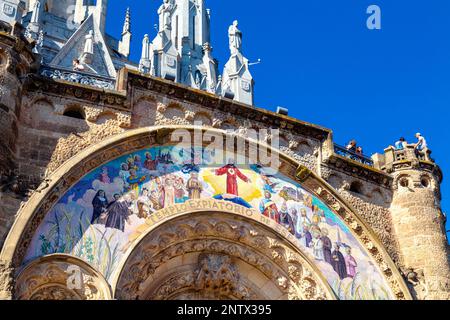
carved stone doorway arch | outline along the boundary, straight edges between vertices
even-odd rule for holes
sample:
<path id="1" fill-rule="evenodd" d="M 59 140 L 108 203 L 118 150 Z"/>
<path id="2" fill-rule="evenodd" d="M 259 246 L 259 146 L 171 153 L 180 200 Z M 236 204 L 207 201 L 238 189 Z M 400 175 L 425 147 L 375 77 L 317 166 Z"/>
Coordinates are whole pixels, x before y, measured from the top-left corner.
<path id="1" fill-rule="evenodd" d="M 177 130 L 184 129 L 194 136 L 195 130 L 207 130 L 190 126 L 166 126 L 158 127 L 144 128 L 128 131 L 94 145 L 80 152 L 59 167 L 31 197 L 27 203 L 22 207 L 6 239 L 0 255 L 0 268 L 7 279 L 5 294 L 10 298 L 12 285 L 17 274 L 24 266 L 26 256 L 36 232 L 48 213 L 71 188 L 87 174 L 112 160 L 137 151 L 146 149 L 152 146 L 166 146 L 171 145 L 170 140 L 171 134 Z M 359 215 L 354 208 L 338 195 L 336 191 L 322 179 L 290 157 L 274 149 L 270 149 L 272 154 L 277 154 L 281 160 L 280 173 L 284 176 L 297 182 L 307 191 L 321 200 L 346 227 L 367 255 L 374 267 L 380 272 L 380 276 L 385 280 L 393 299 L 412 299 L 409 291 L 396 266 L 375 234 Z M 271 239 L 279 240 L 279 236 L 289 232 L 280 225 L 274 225 L 271 231 L 274 235 Z M 135 290 L 140 289 L 135 287 L 126 288 L 122 282 L 122 287 L 116 292 L 116 296 L 127 298 L 127 290 Z M 278 274 L 285 274 L 286 270 L 295 272 L 295 268 L 290 265 L 288 259 L 288 266 Z M 231 256 L 233 264 L 245 260 L 235 256 Z M 303 283 L 303 293 L 310 286 L 307 279 Z M 250 139 L 245 139 L 246 150 L 252 146 Z M 260 246 L 255 245 L 249 248 L 259 253 Z M 229 134 L 220 130 L 212 130 L 227 136 Z M 154 215 L 164 215 L 166 210 L 162 210 Z M 143 298 L 142 294 L 147 293 L 141 290 L 138 297 Z M 297 291 L 297 286 L 289 286 L 289 281 L 287 288 L 293 288 Z M 110 283 L 114 288 L 118 285 L 114 281 Z M 210 253 L 218 253 L 214 251 L 203 250 Z M 275 260 L 279 258 L 275 253 L 276 257 L 268 260 Z M 286 283 L 281 276 L 280 283 Z M 271 279 L 276 285 L 278 279 Z M 141 260 L 149 262 L 144 256 Z M 141 270 L 135 270 L 137 275 Z M 209 206 L 208 210 L 215 207 Z M 266 257 L 272 257 L 269 253 Z M 323 281 L 318 283 L 327 283 Z"/>
<path id="2" fill-rule="evenodd" d="M 105 278 L 98 272 L 85 262 L 73 256 L 62 254 L 54 254 L 35 260 L 26 266 L 19 274 L 16 281 L 15 290 L 15 298 L 19 300 L 112 300 L 111 288 Z"/>
<path id="3" fill-rule="evenodd" d="M 310 300 L 336 299 L 335 295 L 321 274 L 303 253 L 274 230 L 249 218 L 226 212 L 193 212 L 174 217 L 161 223 L 142 236 L 135 246 L 129 249 L 128 257 L 120 269 L 115 282 L 115 298 L 128 300 L 141 299 L 231 299 L 250 300 L 273 299 Z"/>

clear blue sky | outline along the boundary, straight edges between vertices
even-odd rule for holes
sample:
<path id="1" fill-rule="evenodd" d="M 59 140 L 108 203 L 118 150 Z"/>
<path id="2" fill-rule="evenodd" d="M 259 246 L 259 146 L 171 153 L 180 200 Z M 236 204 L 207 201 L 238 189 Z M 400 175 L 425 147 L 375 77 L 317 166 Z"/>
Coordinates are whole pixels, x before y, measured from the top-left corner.
<path id="1" fill-rule="evenodd" d="M 379 152 L 402 136 L 414 142 L 414 135 L 418 130 L 427 138 L 436 160 L 444 172 L 442 191 L 444 212 L 450 213 L 450 162 L 446 161 L 449 156 L 450 122 L 450 0 L 421 1 L 415 0 L 342 0 L 304 0 L 268 1 L 246 0 L 205 0 L 212 11 L 212 37 L 213 55 L 220 60 L 220 70 L 229 57 L 227 30 L 234 19 L 238 19 L 244 35 L 243 44 L 244 53 L 252 62 L 261 57 L 263 63 L 251 68 L 256 82 L 255 102 L 258 107 L 273 110 L 279 105 L 289 108 L 291 116 L 332 129 L 336 142 L 343 144 L 354 137 L 368 154 Z M 139 61 L 143 34 L 148 33 L 153 39 L 157 22 L 156 10 L 163 0 L 110 0 L 107 28 L 109 34 L 119 37 L 122 29 L 125 9 L 129 6 L 132 12 L 132 60 Z M 381 7 L 382 13 L 382 30 L 369 31 L 366 27 L 366 8 L 373 3 Z"/>

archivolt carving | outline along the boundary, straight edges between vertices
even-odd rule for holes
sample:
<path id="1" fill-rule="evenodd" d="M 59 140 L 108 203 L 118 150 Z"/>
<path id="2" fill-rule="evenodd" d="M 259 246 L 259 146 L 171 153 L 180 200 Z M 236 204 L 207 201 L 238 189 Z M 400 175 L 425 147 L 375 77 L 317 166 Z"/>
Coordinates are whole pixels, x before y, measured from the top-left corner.
<path id="1" fill-rule="evenodd" d="M 189 278 L 182 278 L 193 282 L 194 288 L 199 289 L 217 288 L 221 286 L 224 295 L 233 293 L 233 297 L 240 292 L 240 298 L 252 298 L 237 286 L 237 274 L 233 268 L 230 258 L 232 256 L 242 260 L 251 265 L 261 272 L 284 293 L 291 299 L 331 299 L 335 298 L 326 283 L 306 260 L 288 244 L 276 239 L 272 234 L 255 223 L 238 220 L 225 214 L 212 218 L 206 214 L 196 213 L 195 217 L 185 216 L 160 226 L 154 232 L 150 232 L 131 253 L 122 270 L 116 285 L 116 298 L 123 299 L 135 299 L 142 295 L 140 284 L 154 274 L 161 265 L 173 258 L 195 252 L 205 252 L 214 256 L 200 256 L 200 266 L 193 280 Z"/>
<path id="2" fill-rule="evenodd" d="M 312 191 L 318 196 L 340 216 L 353 231 L 361 242 L 366 248 L 373 259 L 377 262 L 390 285 L 397 299 L 403 299 L 407 298 L 408 291 L 405 291 L 402 283 L 398 279 L 389 265 L 389 258 L 387 255 L 378 244 L 371 240 L 374 236 L 370 234 L 366 226 L 356 219 L 354 215 L 345 207 L 341 203 L 331 192 L 323 188 L 318 181 L 311 179 L 307 179 L 304 183 L 305 187 Z"/>
<path id="3" fill-rule="evenodd" d="M 251 286 L 247 282 L 238 272 L 237 267 L 229 255 L 212 253 L 201 253 L 198 258 L 197 267 L 193 270 L 182 271 L 176 270 L 153 292 L 146 296 L 146 299 L 153 300 L 164 300 L 185 297 L 208 299 L 221 299 L 256 300 L 267 298 Z"/>
<path id="4" fill-rule="evenodd" d="M 80 151 L 79 155 L 66 163 L 48 180 L 48 187 L 40 193 L 34 193 L 28 203 L 24 206 L 16 223 L 10 233 L 2 250 L 1 257 L 4 260 L 12 261 L 14 267 L 18 267 L 22 262 L 33 235 L 33 231 L 37 229 L 45 215 L 62 195 L 77 181 L 85 174 L 98 167 L 109 160 L 142 148 L 156 142 L 156 132 L 162 129 L 157 127 L 153 131 L 146 128 L 123 134 L 85 150 L 88 144 L 96 144 L 94 136 L 87 144 L 80 142 L 80 147 L 74 152 L 67 150 L 65 156 L 55 159 L 51 167 L 54 170 L 70 157 Z M 410 298 L 409 292 L 395 266 L 377 240 L 371 241 L 376 238 L 348 205 L 336 196 L 326 184 L 312 173 L 308 175 L 303 183 L 303 187 L 320 197 L 338 213 L 352 229 L 354 234 L 358 240 L 365 245 L 371 255 L 386 277 L 394 293 L 398 299 Z M 257 248 L 267 248 L 263 245 L 268 242 L 260 234 L 255 235 L 252 229 L 233 229 L 233 233 L 238 234 L 238 238 L 246 239 L 253 238 L 255 244 L 259 241 Z M 282 161 L 281 172 L 287 176 L 295 179 L 295 168 L 299 165 L 291 158 L 281 154 Z M 173 126 L 164 129 L 169 132 L 180 127 Z M 141 254 L 141 257 L 152 256 L 155 252 Z M 152 244 L 156 250 L 160 244 Z M 298 262 L 304 267 L 301 258 Z M 285 266 L 284 270 L 289 270 L 289 266 Z M 192 232 L 188 229 L 182 232 Z"/>
<path id="5" fill-rule="evenodd" d="M 111 299 L 111 294 L 109 286 L 104 278 L 85 263 L 73 257 L 62 255 L 55 255 L 39 259 L 28 266 L 20 273 L 17 279 L 15 294 L 16 298 L 22 300 L 107 300 Z"/>

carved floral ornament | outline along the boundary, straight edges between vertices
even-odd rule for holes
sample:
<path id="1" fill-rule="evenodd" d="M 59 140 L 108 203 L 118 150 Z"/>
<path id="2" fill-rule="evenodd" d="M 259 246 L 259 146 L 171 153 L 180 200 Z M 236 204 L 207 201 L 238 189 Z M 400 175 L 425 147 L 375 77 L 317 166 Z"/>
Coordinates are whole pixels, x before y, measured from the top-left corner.
<path id="1" fill-rule="evenodd" d="M 118 135 L 84 150 L 56 170 L 49 178 L 47 187 L 33 194 L 28 203 L 24 205 L 14 226 L 11 230 L 2 251 L 0 260 L 13 262 L 13 266 L 17 268 L 21 265 L 27 249 L 34 233 L 47 213 L 68 190 L 87 173 L 107 162 L 125 154 L 167 142 L 166 137 L 174 130 L 182 127 L 170 126 L 165 128 L 157 127 L 140 129 L 131 131 Z M 302 186 L 318 196 L 343 219 L 357 239 L 363 245 L 383 274 L 397 299 L 411 299 L 410 294 L 394 264 L 369 228 L 364 224 L 359 216 L 320 178 L 300 167 L 301 174 L 296 178 L 298 164 L 286 155 L 280 154 L 282 164 L 280 170 L 282 174 L 295 180 L 303 179 Z M 295 296 L 294 291 L 298 296 L 306 297 L 305 289 L 300 287 L 311 288 L 304 282 L 301 286 L 286 270 L 296 270 L 288 265 L 283 268 L 278 265 L 275 273 L 270 274 L 272 281 L 286 287 L 287 295 Z M 281 261 L 289 262 L 288 256 L 299 255 L 285 244 L 280 244 L 282 248 L 282 253 L 278 254 L 274 246 L 263 247 L 273 252 L 265 252 L 266 257 L 271 257 L 277 263 L 277 257 Z M 317 286 L 321 281 L 314 279 L 317 290 L 313 297 L 320 298 L 327 294 L 325 287 Z M 128 284 L 121 289 L 121 294 L 133 295 L 133 279 L 128 279 Z M 266 242 L 279 241 L 274 238 L 270 239 L 255 235 L 250 239 L 259 239 Z M 164 248 L 151 246 L 151 254 L 155 255 Z M 197 242 L 197 246 L 203 246 L 203 250 L 209 245 L 206 240 Z M 223 239 L 219 243 L 231 245 L 230 239 Z M 303 266 L 302 270 L 306 270 L 305 261 L 296 260 Z M 145 254 L 139 263 L 149 262 Z M 232 227 L 236 222 L 229 221 L 230 230 L 236 230 Z M 180 244 L 180 250 L 192 250 Z M 217 226 L 211 225 L 205 228 L 213 230 Z M 254 228 L 247 226 L 247 230 L 251 234 Z M 202 231 L 201 222 L 196 230 Z M 146 266 L 144 270 L 151 271 L 150 266 Z M 263 242 L 257 246 L 259 252 Z M 183 127 L 191 131 L 193 127 Z M 121 280 L 120 284 L 125 284 L 126 280 Z M 223 253 L 217 248 L 214 252 Z M 246 245 L 248 251 L 253 247 Z M 230 231 L 230 237 L 236 232 Z M 126 261 L 132 261 L 132 256 Z M 225 132 L 216 130 L 224 135 Z M 273 149 L 274 154 L 279 152 Z M 173 244 L 170 248 L 176 248 Z M 265 269 L 261 266 L 259 270 Z"/>

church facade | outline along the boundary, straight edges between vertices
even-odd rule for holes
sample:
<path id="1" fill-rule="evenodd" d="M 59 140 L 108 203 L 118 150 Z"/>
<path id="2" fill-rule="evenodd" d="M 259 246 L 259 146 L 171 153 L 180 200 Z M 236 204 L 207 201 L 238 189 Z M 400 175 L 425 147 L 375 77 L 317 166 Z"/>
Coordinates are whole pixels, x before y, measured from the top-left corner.
<path id="1" fill-rule="evenodd" d="M 254 83 L 242 44 L 242 33 L 236 20 L 228 29 L 230 56 L 222 71 L 213 55 L 210 40 L 210 13 L 203 0 L 163 0 L 158 12 L 160 25 L 154 40 L 144 35 L 140 62 L 129 61 L 132 32 L 130 11 L 126 12 L 121 40 L 105 33 L 108 0 L 0 0 L 0 173 L 0 299 L 163 300 L 175 299 L 300 300 L 369 300 L 450 299 L 449 247 L 444 227 L 446 219 L 440 207 L 443 173 L 427 151 L 417 154 L 412 145 L 400 150 L 390 147 L 370 158 L 350 152 L 334 143 L 332 130 L 253 106 Z"/>

